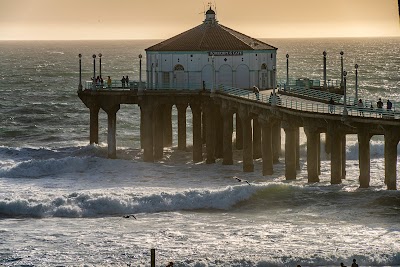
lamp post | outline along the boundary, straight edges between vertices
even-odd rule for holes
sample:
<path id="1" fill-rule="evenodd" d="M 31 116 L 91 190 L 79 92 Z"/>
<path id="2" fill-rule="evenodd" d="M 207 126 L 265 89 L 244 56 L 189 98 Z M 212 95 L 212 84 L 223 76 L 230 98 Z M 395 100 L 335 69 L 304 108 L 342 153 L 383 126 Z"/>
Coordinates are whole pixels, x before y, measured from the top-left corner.
<path id="1" fill-rule="evenodd" d="M 346 81 L 347 71 L 343 71 L 344 87 L 344 97 L 343 112 L 343 116 L 347 116 L 348 115 L 347 108 L 347 102 L 346 87 Z"/>
<path id="2" fill-rule="evenodd" d="M 102 55 L 101 53 L 98 54 L 99 58 L 99 73 L 101 79 L 102 77 L 102 65 L 101 61 Z"/>
<path id="3" fill-rule="evenodd" d="M 212 71 L 213 69 L 212 78 L 212 88 L 211 93 L 215 93 L 215 65 L 214 61 L 215 57 L 214 54 L 211 56 L 212 60 Z"/>
<path id="4" fill-rule="evenodd" d="M 139 91 L 142 91 L 142 54 L 139 54 L 138 58 L 139 56 L 139 85 L 138 87 Z"/>
<path id="5" fill-rule="evenodd" d="M 286 76 L 287 80 L 286 82 L 286 86 L 285 90 L 286 88 L 290 89 L 289 86 L 289 54 L 286 54 L 286 58 L 287 70 L 287 78 Z"/>
<path id="6" fill-rule="evenodd" d="M 94 72 L 93 77 L 93 89 L 97 88 L 96 87 L 96 66 L 95 62 L 96 56 L 95 54 L 92 55 L 93 59 L 93 72 L 94 70 L 93 74 Z"/>
<path id="7" fill-rule="evenodd" d="M 82 54 L 80 54 L 78 55 L 79 59 L 79 81 L 78 90 L 81 91 L 82 91 L 82 73 L 81 62 Z"/>
<path id="8" fill-rule="evenodd" d="M 275 88 L 276 90 L 275 86 L 276 88 L 275 82 L 276 84 L 276 69 L 275 65 L 272 66 L 273 70 L 273 79 L 272 84 L 273 88 L 273 92 L 272 105 L 275 106 L 276 104 L 276 95 Z"/>
<path id="9" fill-rule="evenodd" d="M 358 101 L 358 69 L 359 65 L 357 64 L 355 64 L 355 101 Z"/>
<path id="10" fill-rule="evenodd" d="M 341 81 L 340 86 L 341 90 L 343 87 L 343 83 L 344 81 L 343 77 L 343 73 L 344 69 L 342 68 L 344 68 L 343 63 L 343 58 L 344 52 L 342 51 L 340 52 L 341 58 Z"/>
<path id="11" fill-rule="evenodd" d="M 326 65 L 326 58 L 327 52 L 325 51 L 323 51 L 323 77 L 324 81 L 323 88 L 326 89 L 327 87 L 327 80 Z"/>

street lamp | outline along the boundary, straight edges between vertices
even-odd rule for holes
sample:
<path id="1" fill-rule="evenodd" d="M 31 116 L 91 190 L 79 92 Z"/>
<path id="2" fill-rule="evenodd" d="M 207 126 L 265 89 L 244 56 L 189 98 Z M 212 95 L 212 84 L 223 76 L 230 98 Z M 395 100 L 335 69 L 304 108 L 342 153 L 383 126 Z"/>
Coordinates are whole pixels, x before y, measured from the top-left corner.
<path id="1" fill-rule="evenodd" d="M 325 51 L 323 51 L 323 77 L 324 81 L 323 88 L 326 89 L 327 87 L 327 79 L 326 64 L 326 58 L 327 52 Z"/>
<path id="2" fill-rule="evenodd" d="M 343 111 L 343 115 L 346 116 L 348 115 L 347 108 L 347 102 L 346 87 L 346 81 L 347 71 L 343 71 L 344 85 L 344 102 Z"/>
<path id="3" fill-rule="evenodd" d="M 289 54 L 286 54 L 287 71 L 287 75 L 286 79 L 287 77 L 286 88 L 284 89 L 288 88 L 289 90 Z"/>
<path id="4" fill-rule="evenodd" d="M 211 57 L 212 59 L 212 67 L 213 71 L 212 76 L 212 88 L 211 93 L 215 93 L 215 65 L 214 61 L 215 57 L 213 53 Z"/>
<path id="5" fill-rule="evenodd" d="M 358 69 L 359 65 L 357 64 L 355 64 L 355 77 L 356 75 L 355 82 L 355 101 L 358 101 Z"/>
<path id="6" fill-rule="evenodd" d="M 341 81 L 340 86 L 342 90 L 343 87 L 343 73 L 344 69 L 343 62 L 343 58 L 344 52 L 342 51 L 340 52 L 341 58 Z"/>
<path id="7" fill-rule="evenodd" d="M 95 71 L 96 67 L 94 66 L 96 66 L 95 62 L 96 56 L 95 54 L 92 55 L 93 59 L 93 72 L 94 70 L 93 74 L 94 72 L 93 77 L 93 89 L 97 88 L 96 87 L 96 69 Z"/>
<path id="8" fill-rule="evenodd" d="M 139 88 L 138 86 L 139 91 L 142 91 L 142 54 L 139 54 L 138 58 L 139 56 Z"/>
<path id="9" fill-rule="evenodd" d="M 102 55 L 101 53 L 98 54 L 99 58 L 99 72 L 100 78 L 102 78 L 102 74 L 101 69 L 102 69 L 102 65 L 101 61 Z"/>
<path id="10" fill-rule="evenodd" d="M 275 82 L 276 84 L 276 69 L 275 65 L 272 66 L 273 72 L 273 79 L 272 84 L 273 88 L 273 92 L 272 105 L 276 105 L 276 95 L 275 88 L 276 90 L 275 86 L 276 88 Z"/>
<path id="11" fill-rule="evenodd" d="M 79 81 L 78 90 L 81 91 L 82 91 L 82 73 L 81 62 L 82 54 L 80 54 L 78 55 L 79 59 Z"/>

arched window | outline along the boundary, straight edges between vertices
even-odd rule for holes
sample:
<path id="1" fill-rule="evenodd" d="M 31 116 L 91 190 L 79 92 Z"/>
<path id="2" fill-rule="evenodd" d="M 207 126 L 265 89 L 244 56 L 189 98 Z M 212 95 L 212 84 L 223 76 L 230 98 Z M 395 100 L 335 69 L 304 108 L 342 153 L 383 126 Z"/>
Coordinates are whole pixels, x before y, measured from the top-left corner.
<path id="1" fill-rule="evenodd" d="M 174 71 L 184 71 L 184 67 L 182 65 L 178 64 L 174 67 Z"/>
<path id="2" fill-rule="evenodd" d="M 267 68 L 267 66 L 264 62 L 261 66 L 262 71 L 263 70 L 266 70 Z"/>

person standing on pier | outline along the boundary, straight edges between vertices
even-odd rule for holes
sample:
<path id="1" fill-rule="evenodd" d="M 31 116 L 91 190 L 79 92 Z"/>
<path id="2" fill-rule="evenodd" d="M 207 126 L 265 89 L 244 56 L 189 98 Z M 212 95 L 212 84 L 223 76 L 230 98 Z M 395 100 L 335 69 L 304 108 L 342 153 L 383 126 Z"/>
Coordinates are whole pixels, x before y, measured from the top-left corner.
<path id="1" fill-rule="evenodd" d="M 392 107 L 392 103 L 388 98 L 387 103 L 387 111 L 391 111 Z"/>
<path id="2" fill-rule="evenodd" d="M 363 99 L 359 99 L 358 103 L 358 107 L 360 116 L 364 116 L 363 110 L 364 106 L 362 100 Z"/>
<path id="3" fill-rule="evenodd" d="M 334 113 L 335 111 L 335 106 L 334 108 L 335 103 L 332 97 L 331 97 L 329 101 L 329 111 L 330 113 Z"/>
<path id="4" fill-rule="evenodd" d="M 382 117 L 383 101 L 382 103 L 381 99 L 380 97 L 377 103 L 377 108 L 380 116 Z"/>
<path id="5" fill-rule="evenodd" d="M 253 86 L 253 92 L 256 96 L 256 99 L 259 100 L 260 100 L 259 95 L 259 88 L 255 86 Z"/>
<path id="6" fill-rule="evenodd" d="M 124 75 L 121 80 L 122 88 L 125 88 L 125 84 L 126 80 Z"/>
<path id="7" fill-rule="evenodd" d="M 127 89 L 128 88 L 130 88 L 129 81 L 129 79 L 128 74 L 125 79 Z"/>
<path id="8" fill-rule="evenodd" d="M 111 76 L 108 76 L 107 83 L 107 87 L 111 89 L 112 81 L 110 77 Z"/>

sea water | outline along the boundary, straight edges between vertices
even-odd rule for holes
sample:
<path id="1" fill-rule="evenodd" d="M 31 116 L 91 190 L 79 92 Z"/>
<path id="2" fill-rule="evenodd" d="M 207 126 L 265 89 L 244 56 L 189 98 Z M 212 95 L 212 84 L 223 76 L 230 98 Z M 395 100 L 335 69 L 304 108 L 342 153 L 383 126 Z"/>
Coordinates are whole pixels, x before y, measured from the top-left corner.
<path id="1" fill-rule="evenodd" d="M 319 183 L 307 184 L 306 139 L 301 129 L 301 168 L 295 181 L 285 182 L 283 154 L 272 176 L 262 176 L 261 160 L 256 160 L 254 173 L 242 173 L 241 151 L 234 151 L 234 166 L 224 166 L 219 159 L 215 164 L 193 163 L 191 159 L 192 138 L 190 109 L 188 109 L 188 151 L 176 151 L 177 139 L 175 134 L 172 148 L 165 149 L 164 159 L 155 163 L 143 163 L 140 148 L 140 113 L 137 106 L 123 104 L 117 114 L 117 160 L 107 159 L 107 116 L 102 110 L 99 115 L 100 127 L 99 131 L 100 145 L 89 145 L 89 111 L 76 95 L 80 76 L 78 54 L 82 53 L 83 82 L 93 76 L 93 54 L 102 53 L 102 76 L 118 80 L 127 75 L 133 80 L 139 80 L 139 53 L 145 55 L 144 49 L 158 42 L 154 40 L 140 41 L 0 41 L 0 266 L 128 266 L 150 266 L 150 249 L 156 249 L 156 266 L 164 266 L 171 260 L 178 266 L 307 266 L 339 266 L 340 262 L 350 265 L 354 257 L 361 266 L 400 266 L 400 192 L 386 190 L 384 183 L 384 145 L 382 136 L 373 137 L 371 143 L 371 188 L 359 189 L 358 147 L 356 135 L 347 135 L 346 179 L 339 185 L 330 185 L 330 160 L 323 150 L 324 138 L 322 134 L 322 163 Z M 348 95 L 354 94 L 354 63 L 359 64 L 359 96 L 364 99 L 400 101 L 400 38 L 362 38 L 358 39 L 273 39 L 264 41 L 278 48 L 278 76 L 286 78 L 286 52 L 290 55 L 290 77 L 322 78 L 322 51 L 327 50 L 328 79 L 340 79 L 340 51 L 344 51 L 345 68 L 348 72 Z M 173 130 L 177 132 L 177 112 L 173 109 Z M 236 178 L 248 180 L 251 185 L 237 182 Z M 96 57 L 96 71 L 99 76 L 99 57 Z M 128 214 L 134 214 L 136 218 L 122 218 Z"/>

